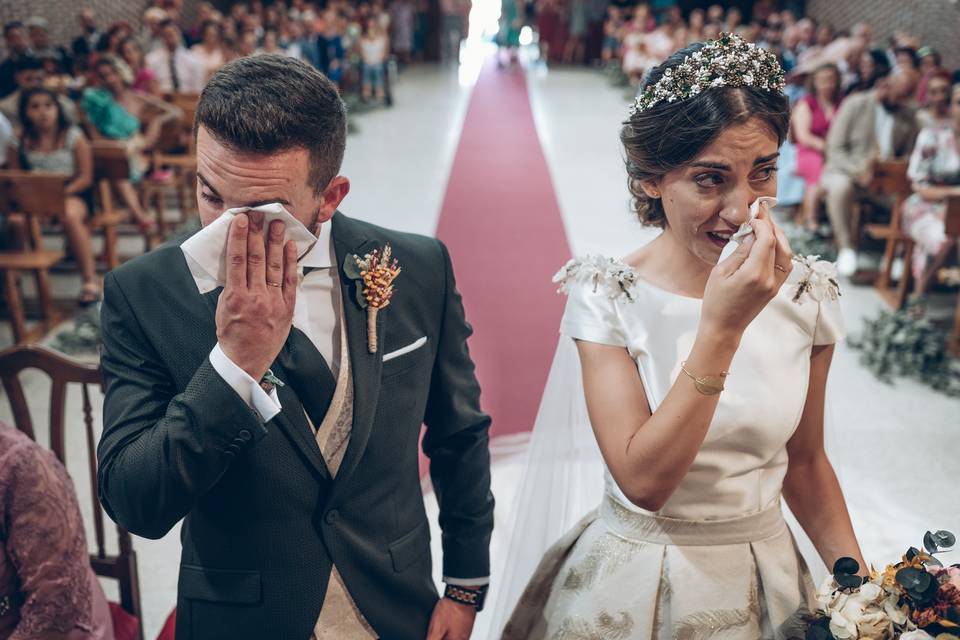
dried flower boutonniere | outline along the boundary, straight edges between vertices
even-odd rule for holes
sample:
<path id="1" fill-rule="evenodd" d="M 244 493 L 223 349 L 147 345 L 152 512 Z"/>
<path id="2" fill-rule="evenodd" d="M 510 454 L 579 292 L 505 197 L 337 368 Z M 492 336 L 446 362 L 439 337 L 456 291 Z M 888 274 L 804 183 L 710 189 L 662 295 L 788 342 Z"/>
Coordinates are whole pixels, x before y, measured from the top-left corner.
<path id="1" fill-rule="evenodd" d="M 356 299 L 360 307 L 367 310 L 368 349 L 371 354 L 377 352 L 378 344 L 376 324 L 378 312 L 390 304 L 394 291 L 393 283 L 401 271 L 397 260 L 392 257 L 392 249 L 388 243 L 382 250 L 375 250 L 361 257 L 354 255 L 348 255 L 344 264 L 344 271 L 348 278 L 357 282 Z"/>
<path id="2" fill-rule="evenodd" d="M 817 302 L 821 302 L 825 299 L 836 300 L 841 295 L 837 276 L 836 264 L 820 259 L 820 255 L 811 256 L 793 256 L 795 267 L 799 272 L 800 278 L 793 299 L 795 303 L 802 304 L 804 295 L 807 295 Z"/>

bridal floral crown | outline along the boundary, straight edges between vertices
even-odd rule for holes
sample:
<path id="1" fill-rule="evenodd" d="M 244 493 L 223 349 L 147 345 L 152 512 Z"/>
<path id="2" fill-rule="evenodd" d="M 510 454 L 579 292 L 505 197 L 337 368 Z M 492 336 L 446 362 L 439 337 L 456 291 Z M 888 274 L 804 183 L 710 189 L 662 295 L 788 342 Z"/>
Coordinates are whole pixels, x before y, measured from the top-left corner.
<path id="1" fill-rule="evenodd" d="M 737 35 L 722 33 L 718 39 L 707 41 L 701 49 L 685 57 L 680 65 L 666 69 L 660 79 L 654 84 L 646 88 L 636 100 L 630 111 L 631 116 L 665 102 L 670 103 L 691 98 L 710 88 L 717 87 L 750 87 L 782 93 L 785 87 L 784 72 L 774 54 L 745 41 Z"/>

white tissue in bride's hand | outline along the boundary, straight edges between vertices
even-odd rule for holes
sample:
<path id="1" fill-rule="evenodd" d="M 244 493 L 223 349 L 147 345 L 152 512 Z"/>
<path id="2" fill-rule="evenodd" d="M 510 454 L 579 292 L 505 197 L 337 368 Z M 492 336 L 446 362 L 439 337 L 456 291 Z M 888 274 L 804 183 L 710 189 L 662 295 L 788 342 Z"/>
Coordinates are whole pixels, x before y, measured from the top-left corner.
<path id="1" fill-rule="evenodd" d="M 731 237 L 730 240 L 721 253 L 719 261 L 727 259 L 737 248 L 746 236 L 754 232 L 750 223 L 759 215 L 761 206 L 765 207 L 768 214 L 773 207 L 777 204 L 777 198 L 766 196 L 761 196 L 754 201 L 750 206 L 749 218 L 739 228 Z"/>
<path id="2" fill-rule="evenodd" d="M 250 211 L 262 212 L 264 216 L 264 231 L 273 220 L 282 220 L 285 225 L 285 243 L 291 239 L 296 243 L 298 260 L 304 256 L 313 246 L 317 240 L 316 236 L 279 203 L 271 203 L 254 207 L 240 207 L 226 210 L 215 220 L 192 236 L 181 245 L 180 249 L 221 285 L 225 284 L 226 270 L 226 255 L 227 239 L 230 222 L 237 214 Z"/>

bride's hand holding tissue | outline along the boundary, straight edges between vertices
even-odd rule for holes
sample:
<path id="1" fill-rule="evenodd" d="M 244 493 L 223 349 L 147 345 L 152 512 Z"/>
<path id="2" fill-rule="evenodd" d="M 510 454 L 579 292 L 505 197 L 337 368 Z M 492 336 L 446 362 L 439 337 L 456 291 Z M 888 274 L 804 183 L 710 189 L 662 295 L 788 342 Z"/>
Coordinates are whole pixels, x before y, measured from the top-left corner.
<path id="1" fill-rule="evenodd" d="M 751 207 L 751 219 L 743 225 L 725 249 L 717 266 L 713 269 L 705 287 L 700 330 L 711 335 L 739 341 L 740 336 L 749 324 L 777 294 L 792 270 L 792 254 L 788 241 L 771 218 L 765 197 L 756 200 Z M 742 233 L 741 239 L 735 237 Z"/>
<path id="2" fill-rule="evenodd" d="M 292 325 L 298 280 L 297 247 L 293 240 L 284 241 L 285 225 L 281 220 L 273 220 L 264 228 L 264 216 L 262 212 L 251 211 L 238 214 L 230 221 L 226 247 L 226 283 L 216 313 L 217 338 L 225 355 L 256 380 L 261 379 L 282 348 Z"/>

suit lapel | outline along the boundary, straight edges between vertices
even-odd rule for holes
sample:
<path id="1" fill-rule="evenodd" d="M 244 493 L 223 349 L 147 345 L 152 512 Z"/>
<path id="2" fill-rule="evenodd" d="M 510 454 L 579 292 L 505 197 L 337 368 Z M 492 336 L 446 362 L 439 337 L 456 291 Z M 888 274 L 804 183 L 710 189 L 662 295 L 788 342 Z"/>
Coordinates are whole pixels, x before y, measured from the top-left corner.
<path id="1" fill-rule="evenodd" d="M 330 475 L 311 429 L 304 416 L 302 403 L 288 385 L 277 389 L 282 411 L 269 421 L 278 425 L 286 434 L 320 478 L 330 480 Z M 217 288 L 201 295 L 208 311 L 210 321 L 214 327 L 217 304 L 223 287 Z M 282 380 L 288 377 L 280 362 L 276 360 L 270 365 L 275 374 Z M 190 286 L 196 291 L 196 286 L 187 269 Z"/>
<path id="2" fill-rule="evenodd" d="M 347 333 L 354 388 L 353 423 L 349 444 L 342 463 L 336 477 L 337 481 L 348 478 L 356 467 L 367 445 L 371 432 L 379 395 L 382 360 L 382 353 L 371 354 L 368 349 L 367 334 L 367 311 L 360 308 L 355 299 L 354 288 L 356 284 L 344 275 L 342 267 L 347 255 L 362 255 L 376 248 L 376 244 L 368 239 L 360 226 L 338 212 L 331 221 L 333 242 L 336 255 L 336 266 L 339 273 L 344 314 L 344 326 Z M 384 316 L 389 316 L 389 308 L 378 314 L 377 329 L 379 344 L 383 344 L 382 336 Z"/>

